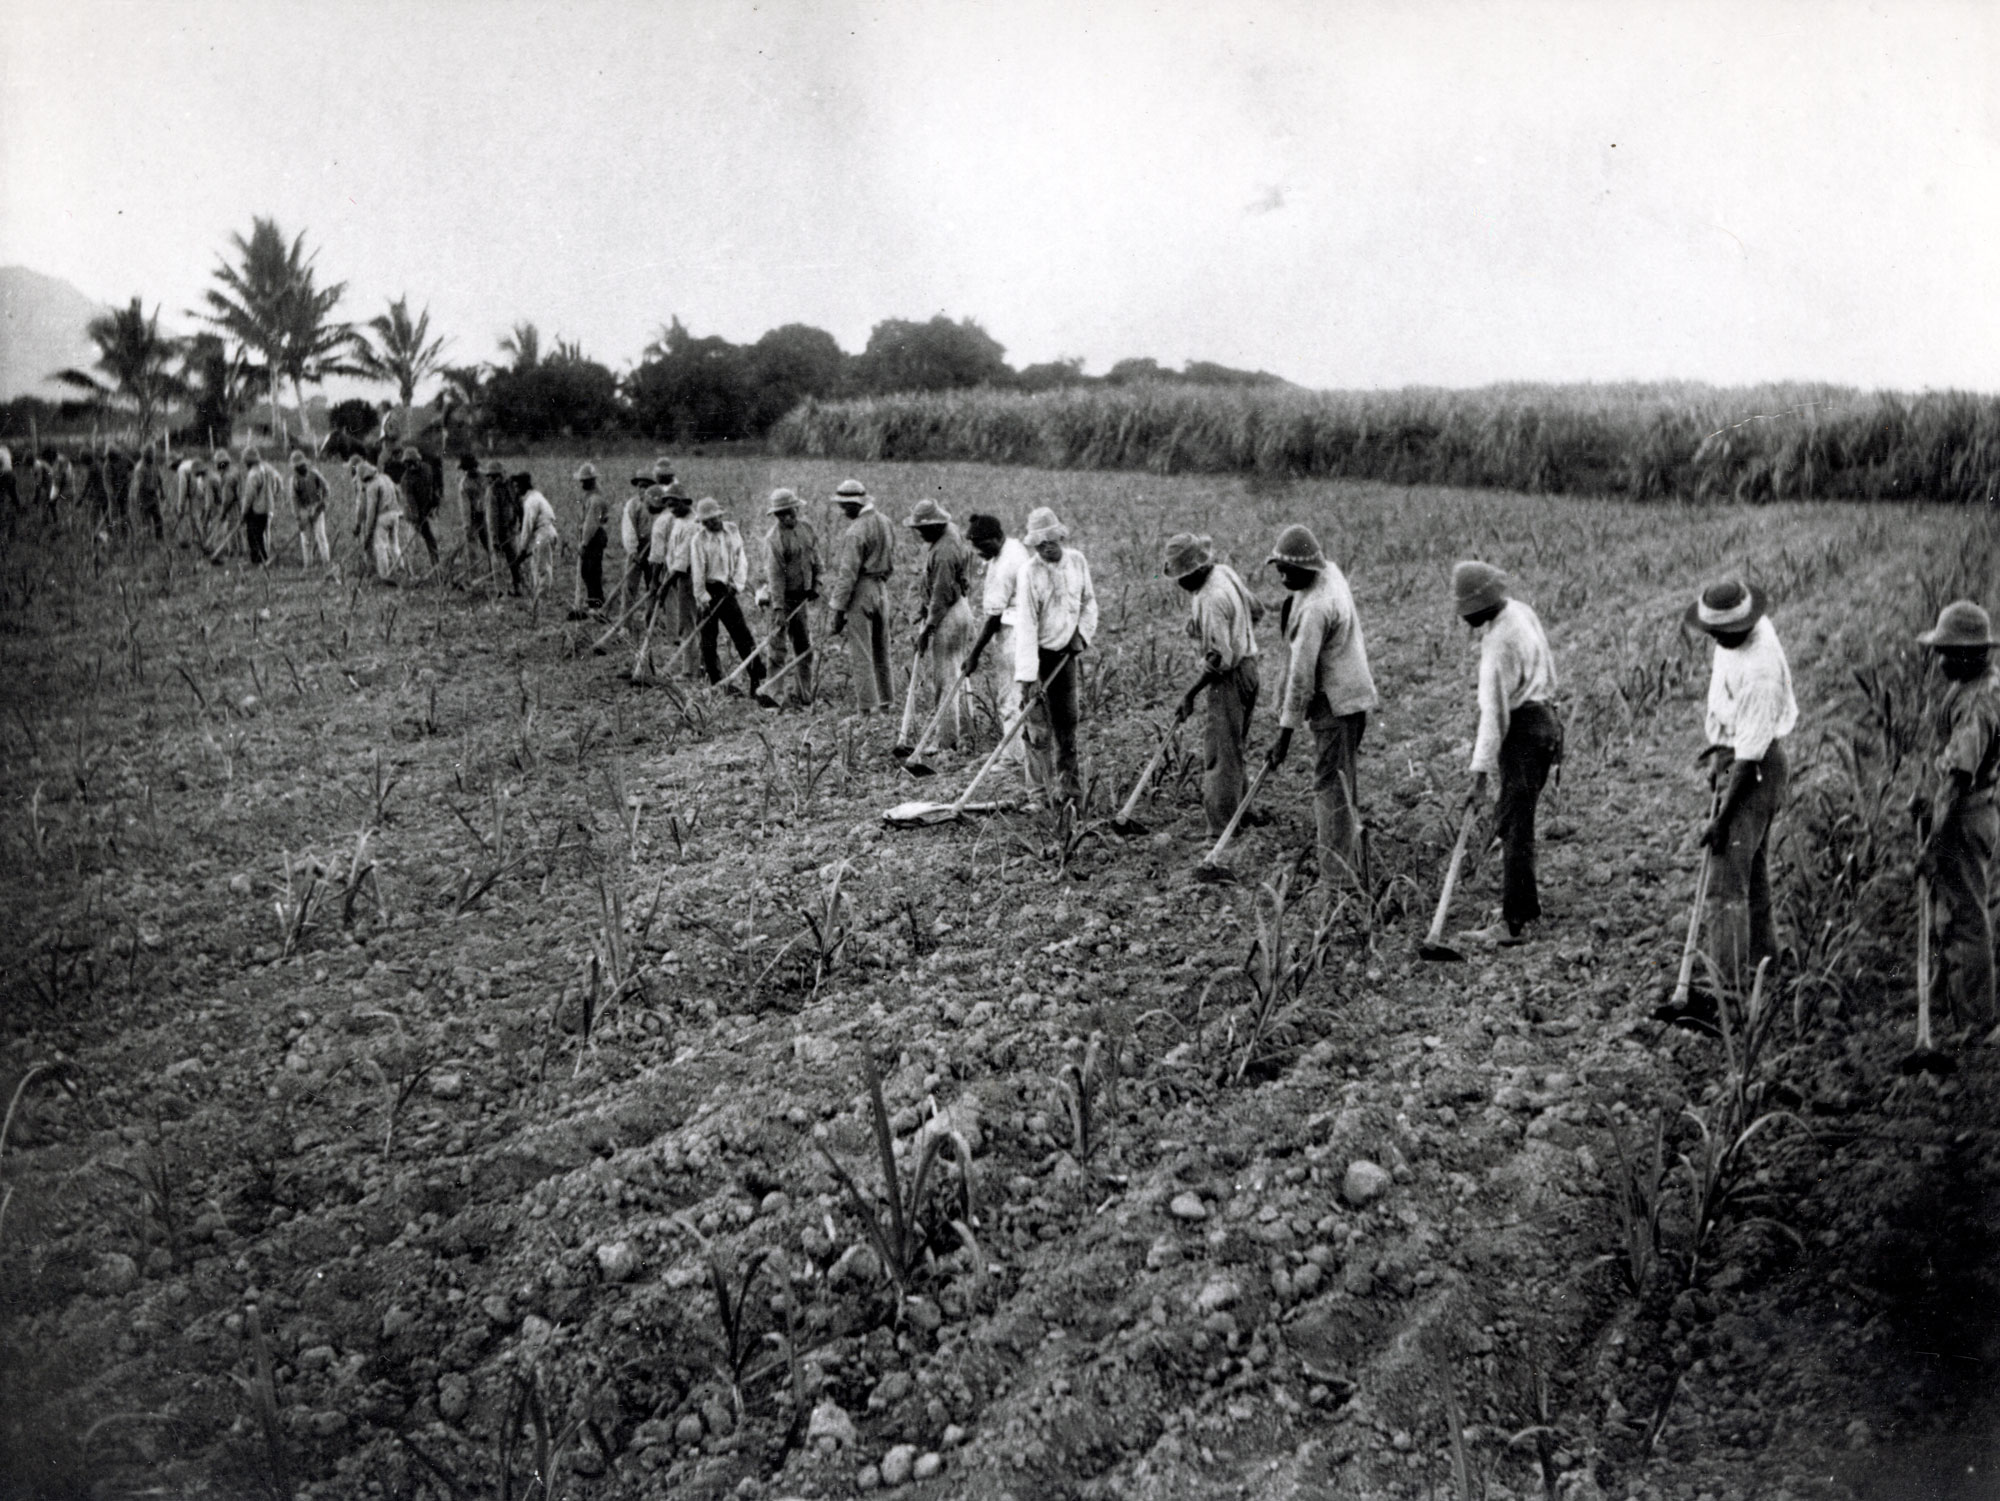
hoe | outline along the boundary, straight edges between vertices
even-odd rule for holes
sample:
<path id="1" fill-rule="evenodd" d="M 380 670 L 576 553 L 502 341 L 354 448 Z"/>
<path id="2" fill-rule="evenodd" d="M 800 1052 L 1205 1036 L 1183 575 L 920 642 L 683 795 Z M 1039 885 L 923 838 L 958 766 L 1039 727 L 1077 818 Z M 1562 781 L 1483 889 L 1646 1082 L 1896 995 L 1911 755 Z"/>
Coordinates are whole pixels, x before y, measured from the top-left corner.
<path id="1" fill-rule="evenodd" d="M 1221 857 L 1234 836 L 1239 825 L 1251 806 L 1260 785 L 1269 770 L 1269 762 L 1259 766 L 1238 806 L 1215 844 L 1194 870 L 1195 879 L 1212 884 L 1225 884 L 1235 881 L 1234 873 L 1229 867 L 1220 863 Z"/>
<path id="2" fill-rule="evenodd" d="M 1419 955 L 1423 960 L 1446 962 L 1462 962 L 1465 956 L 1458 950 L 1443 942 L 1446 920 L 1476 817 L 1476 809 L 1468 803 L 1461 820 L 1460 828 L 1450 857 L 1437 908 L 1429 932 L 1419 945 Z"/>

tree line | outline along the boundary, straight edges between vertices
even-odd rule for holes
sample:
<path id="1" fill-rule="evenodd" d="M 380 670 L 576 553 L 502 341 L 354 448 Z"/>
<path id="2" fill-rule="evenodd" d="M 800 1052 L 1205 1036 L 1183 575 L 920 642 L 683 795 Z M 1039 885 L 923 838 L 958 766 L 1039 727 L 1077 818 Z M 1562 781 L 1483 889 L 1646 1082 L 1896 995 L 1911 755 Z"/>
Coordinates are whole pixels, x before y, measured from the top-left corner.
<path id="1" fill-rule="evenodd" d="M 146 439 L 165 428 L 191 442 L 230 433 L 244 414 L 261 417 L 269 430 L 319 442 L 308 415 L 307 390 L 341 377 L 394 388 L 398 408 L 426 397 L 453 438 L 539 439 L 627 434 L 683 444 L 757 439 L 801 403 L 907 392 L 984 388 L 1033 393 L 1081 387 L 1166 383 L 1249 386 L 1285 384 L 1276 376 L 1197 361 L 1176 372 L 1149 358 L 1120 360 L 1102 377 L 1085 375 L 1081 358 L 1011 367 L 1003 346 L 972 318 L 888 319 L 875 325 L 862 352 L 850 355 L 827 330 L 797 323 L 774 328 L 747 345 L 693 333 L 676 317 L 658 331 L 634 367 L 619 373 L 559 336 L 545 348 L 536 323 L 518 322 L 489 361 L 450 363 L 446 338 L 432 331 L 428 306 L 413 313 L 406 294 L 359 324 L 339 317 L 347 283 L 322 281 L 304 233 L 288 238 L 273 219 L 256 217 L 249 235 L 233 235 L 193 316 L 200 330 L 184 337 L 161 329 L 161 308 L 138 296 L 90 321 L 85 331 L 98 356 L 90 368 L 52 372 L 77 397 L 59 404 L 24 396 L 0 406 L 0 432 L 113 417 Z M 350 397 L 328 410 L 333 430 L 359 441 L 382 431 L 385 402 Z"/>

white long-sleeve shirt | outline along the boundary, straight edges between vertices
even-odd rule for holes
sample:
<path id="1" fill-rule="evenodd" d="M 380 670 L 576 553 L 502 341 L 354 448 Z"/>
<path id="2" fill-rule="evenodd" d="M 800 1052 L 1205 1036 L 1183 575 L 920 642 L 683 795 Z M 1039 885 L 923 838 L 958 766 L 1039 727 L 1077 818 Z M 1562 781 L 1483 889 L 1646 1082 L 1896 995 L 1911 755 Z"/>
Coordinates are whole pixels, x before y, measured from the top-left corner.
<path id="1" fill-rule="evenodd" d="M 544 494 L 537 489 L 530 489 L 522 499 L 523 513 L 515 544 L 517 552 L 526 552 L 543 541 L 554 543 L 559 535 L 555 514 L 552 505 Z"/>
<path id="2" fill-rule="evenodd" d="M 664 566 L 669 573 L 687 572 L 689 568 L 689 547 L 692 533 L 702 528 L 689 517 L 676 515 L 669 509 L 661 512 L 653 523 L 648 555 L 649 566 Z"/>
<path id="3" fill-rule="evenodd" d="M 1004 538 L 999 554 L 985 565 L 982 599 L 983 613 L 989 616 L 1001 616 L 1004 627 L 1011 629 L 1017 623 L 1013 606 L 1020 575 L 1031 555 L 1023 542 L 1017 538 Z"/>
<path id="4" fill-rule="evenodd" d="M 1798 712 L 1788 662 L 1770 619 L 1761 617 L 1743 646 L 1732 649 L 1715 646 L 1704 724 L 1709 744 L 1729 747 L 1738 761 L 1761 761 L 1774 740 L 1787 736 L 1797 724 Z"/>
<path id="5" fill-rule="evenodd" d="M 1293 729 L 1374 708 L 1379 701 L 1368 663 L 1362 630 L 1349 586 L 1341 571 L 1330 562 L 1324 565 L 1312 587 L 1289 596 L 1281 612 L 1281 632 L 1291 651 L 1280 701 L 1279 727 Z"/>
<path id="6" fill-rule="evenodd" d="M 709 582 L 720 582 L 740 593 L 748 587 L 748 570 L 747 557 L 738 527 L 732 522 L 724 522 L 720 531 L 711 531 L 702 524 L 694 523 L 688 541 L 688 565 L 692 587 L 698 600 L 704 597 Z"/>
<path id="7" fill-rule="evenodd" d="M 1088 563 L 1080 552 L 1066 546 L 1058 563 L 1050 564 L 1037 553 L 1031 553 L 1019 576 L 1013 602 L 1016 680 L 1027 684 L 1040 680 L 1039 650 L 1060 650 L 1080 635 L 1086 642 L 1097 633 L 1098 609 Z"/>
<path id="8" fill-rule="evenodd" d="M 1551 703 L 1558 686 L 1554 661 L 1538 616 L 1526 602 L 1510 598 L 1484 630 L 1478 680 L 1479 719 L 1470 768 L 1474 774 L 1497 772 L 1500 748 L 1507 734 L 1513 712 L 1529 702 Z"/>

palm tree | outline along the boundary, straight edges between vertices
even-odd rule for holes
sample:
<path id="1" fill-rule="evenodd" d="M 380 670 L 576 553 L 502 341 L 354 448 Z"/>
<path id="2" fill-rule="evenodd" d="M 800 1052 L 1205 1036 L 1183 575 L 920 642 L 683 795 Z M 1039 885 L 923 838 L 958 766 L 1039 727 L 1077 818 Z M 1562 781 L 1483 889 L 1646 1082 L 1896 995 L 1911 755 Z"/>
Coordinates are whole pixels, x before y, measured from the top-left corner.
<path id="1" fill-rule="evenodd" d="M 364 377 L 397 385 L 400 406 L 411 407 L 418 384 L 444 369 L 442 357 L 446 341 L 441 337 L 430 341 L 428 307 L 413 322 L 408 313 L 406 295 L 389 303 L 387 313 L 371 319 L 366 327 L 374 333 L 374 341 L 356 340 L 356 364 Z"/>
<path id="2" fill-rule="evenodd" d="M 359 373 L 350 356 L 356 338 L 351 327 L 330 317 L 345 290 L 345 283 L 317 287 L 312 255 L 305 253 L 303 232 L 288 244 L 275 220 L 255 217 L 251 237 L 231 235 L 241 264 L 219 263 L 213 275 L 220 286 L 204 293 L 210 311 L 201 315 L 263 360 L 273 433 L 281 429 L 276 390 L 281 379 L 290 379 L 308 439 L 312 433 L 305 412 L 303 386 L 339 374 Z"/>
<path id="3" fill-rule="evenodd" d="M 82 369 L 70 368 L 57 372 L 53 379 L 91 394 L 99 402 L 125 401 L 134 408 L 141 441 L 149 437 L 156 414 L 186 388 L 171 367 L 183 348 L 180 340 L 159 332 L 160 307 L 148 318 L 139 296 L 134 296 L 127 307 L 110 311 L 88 321 L 84 333 L 96 346 L 99 354 L 94 366 L 108 381 Z"/>
<path id="4" fill-rule="evenodd" d="M 193 406 L 194 427 L 222 433 L 226 442 L 237 415 L 253 403 L 259 395 L 263 374 L 250 366 L 241 347 L 232 352 L 222 337 L 209 331 L 188 338 L 183 352 L 180 376 Z"/>
<path id="5" fill-rule="evenodd" d="M 511 357 L 511 368 L 518 373 L 536 368 L 540 358 L 539 333 L 535 323 L 528 321 L 515 323 L 512 332 L 500 341 L 499 349 Z"/>

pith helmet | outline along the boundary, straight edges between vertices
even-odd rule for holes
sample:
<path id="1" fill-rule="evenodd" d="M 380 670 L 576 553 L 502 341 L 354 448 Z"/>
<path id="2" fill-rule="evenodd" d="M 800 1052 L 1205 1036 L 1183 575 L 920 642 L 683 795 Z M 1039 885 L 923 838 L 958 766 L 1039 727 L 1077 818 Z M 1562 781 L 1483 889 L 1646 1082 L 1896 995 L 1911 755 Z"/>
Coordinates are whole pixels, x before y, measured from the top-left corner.
<path id="1" fill-rule="evenodd" d="M 1919 644 L 1935 649 L 1992 647 L 2000 644 L 1993 636 L 1990 616 L 1986 610 L 1972 601 L 1961 599 L 1946 605 L 1942 610 L 1933 629 L 1920 633 L 1916 638 Z"/>
<path id="2" fill-rule="evenodd" d="M 1177 580 L 1182 579 L 1202 568 L 1213 566 L 1214 554 L 1210 537 L 1183 533 L 1171 537 L 1166 545 L 1163 571 L 1167 577 Z"/>
<path id="3" fill-rule="evenodd" d="M 926 497 L 917 502 L 910 516 L 903 525 L 913 528 L 929 525 L 944 525 L 951 521 L 950 515 L 933 499 Z"/>
<path id="4" fill-rule="evenodd" d="M 714 497 L 702 497 L 696 504 L 693 511 L 693 520 L 703 521 L 722 518 L 723 508 Z"/>
<path id="5" fill-rule="evenodd" d="M 1508 598 L 1508 579 L 1502 571 L 1482 562 L 1462 561 L 1454 565 L 1452 576 L 1456 613 L 1462 617 L 1472 615 L 1502 603 Z"/>
<path id="6" fill-rule="evenodd" d="M 1030 512 L 1025 537 L 1026 544 L 1032 547 L 1046 541 L 1067 539 L 1070 530 L 1059 521 L 1051 507 L 1037 507 Z"/>
<path id="7" fill-rule="evenodd" d="M 791 488 L 777 488 L 770 493 L 768 504 L 768 514 L 775 515 L 785 511 L 795 511 L 799 505 L 799 498 Z"/>
<path id="8" fill-rule="evenodd" d="M 1761 589 L 1732 578 L 1706 587 L 1689 608 L 1684 618 L 1687 625 L 1711 634 L 1748 632 L 1767 613 L 1769 599 Z"/>
<path id="9" fill-rule="evenodd" d="M 1292 524 L 1282 530 L 1267 562 L 1315 570 L 1323 569 L 1328 562 L 1312 530 L 1301 524 Z"/>

